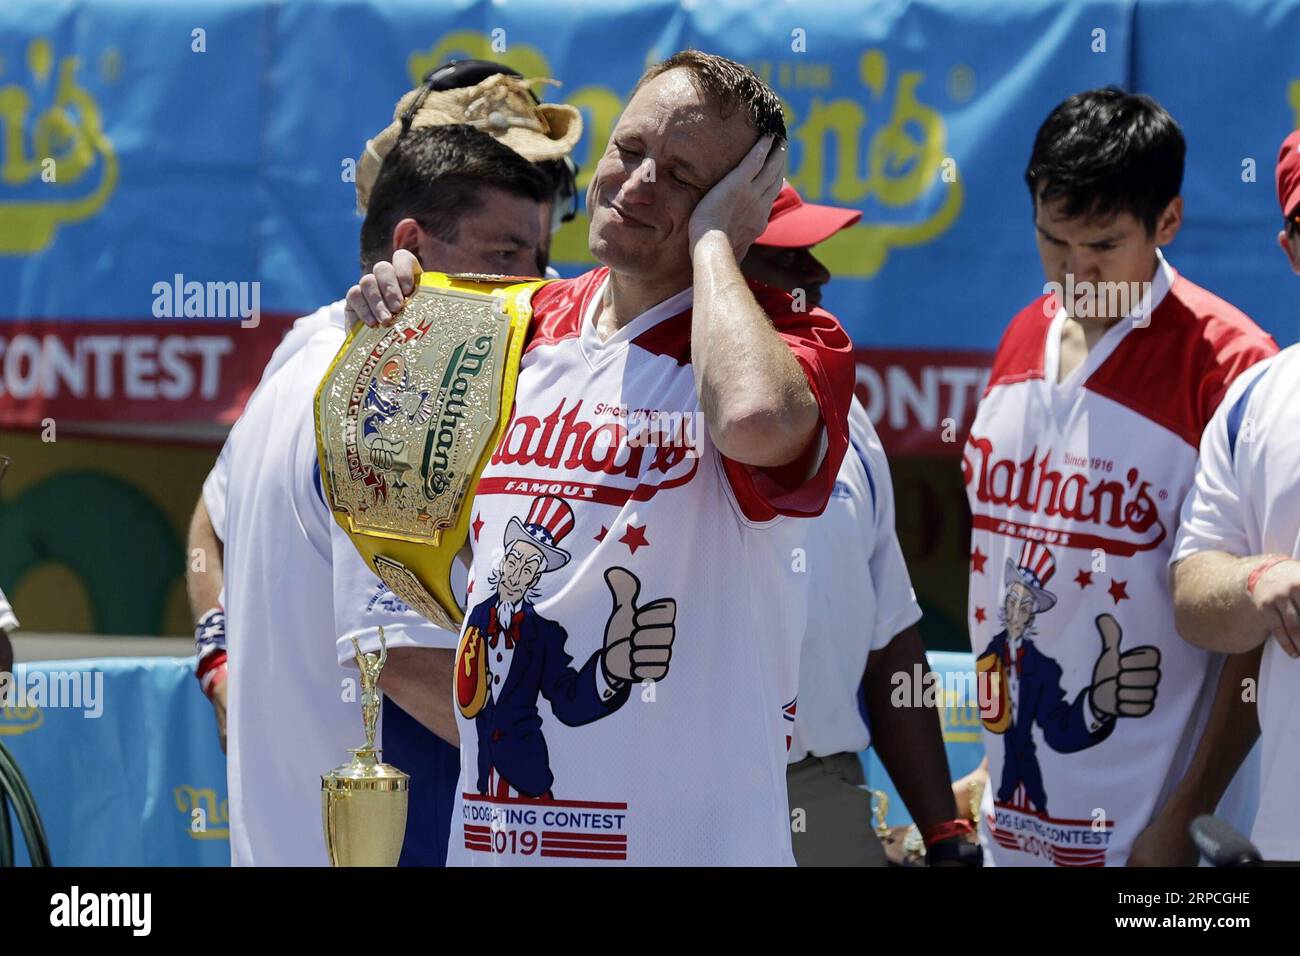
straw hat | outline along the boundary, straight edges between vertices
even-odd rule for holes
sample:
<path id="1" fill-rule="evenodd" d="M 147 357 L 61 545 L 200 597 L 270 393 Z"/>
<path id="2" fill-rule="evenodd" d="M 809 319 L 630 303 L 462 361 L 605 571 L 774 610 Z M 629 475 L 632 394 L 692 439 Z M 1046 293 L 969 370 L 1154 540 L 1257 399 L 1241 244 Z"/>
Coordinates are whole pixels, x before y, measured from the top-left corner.
<path id="1" fill-rule="evenodd" d="M 356 170 L 357 207 L 364 212 L 383 161 L 397 141 L 409 119 L 409 128 L 461 124 L 469 125 L 489 134 L 532 163 L 567 157 L 582 135 L 583 126 L 580 111 L 571 105 L 536 102 L 530 90 L 534 83 L 560 84 L 552 79 L 525 79 L 507 74 L 496 74 L 473 86 L 442 91 L 432 91 L 423 86 L 405 94 L 396 106 L 393 123 L 368 142 Z"/>

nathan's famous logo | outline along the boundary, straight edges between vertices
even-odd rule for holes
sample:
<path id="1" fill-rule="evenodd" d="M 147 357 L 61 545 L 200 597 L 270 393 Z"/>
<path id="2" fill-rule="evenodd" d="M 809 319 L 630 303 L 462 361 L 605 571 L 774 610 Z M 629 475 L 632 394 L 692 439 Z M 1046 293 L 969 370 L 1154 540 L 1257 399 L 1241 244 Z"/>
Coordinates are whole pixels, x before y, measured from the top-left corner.
<path id="1" fill-rule="evenodd" d="M 174 800 L 178 811 L 188 817 L 188 833 L 191 839 L 198 840 L 229 839 L 228 800 L 218 800 L 217 792 L 212 788 L 183 785 L 174 789 Z"/>
<path id="2" fill-rule="evenodd" d="M 980 504 L 1019 509 L 1023 512 L 1072 521 L 1085 528 L 1054 533 L 1051 542 L 1074 547 L 1104 547 L 1112 553 L 1124 556 L 1156 547 L 1168 534 L 1160 518 L 1156 497 L 1168 497 L 1162 490 L 1153 498 L 1151 482 L 1142 480 L 1137 468 L 1129 468 L 1122 481 L 1101 476 L 1093 480 L 1080 471 L 1066 473 L 1052 466 L 1052 449 L 1047 449 L 1040 457 L 1036 445 L 1020 462 L 1010 458 L 995 458 L 991 440 L 970 435 L 962 459 L 963 480 Z M 972 515 L 973 526 L 1028 539 L 1043 537 L 1041 529 L 977 512 Z M 1118 541 L 1100 533 L 1103 528 L 1125 531 L 1136 537 Z M 1087 466 L 1088 460 L 1067 454 L 1065 464 Z M 1087 526 L 1097 529 L 1090 533 Z"/>
<path id="3" fill-rule="evenodd" d="M 453 352 L 438 390 L 434 423 L 427 436 L 422 469 L 425 480 L 425 495 L 434 500 L 448 489 L 456 476 L 451 470 L 451 454 L 456 444 L 456 434 L 466 410 L 464 399 L 472 380 L 482 372 L 485 359 L 490 356 L 495 340 L 489 333 L 474 338 L 472 346 L 468 340 L 460 344 Z"/>
<path id="4" fill-rule="evenodd" d="M 491 465 L 513 465 L 568 472 L 600 473 L 630 479 L 637 484 L 624 490 L 623 499 L 630 492 L 643 499 L 658 489 L 674 487 L 692 480 L 698 466 L 699 452 L 690 429 L 682 428 L 674 435 L 658 435 L 651 443 L 634 434 L 630 441 L 628 427 L 619 420 L 604 420 L 600 425 L 580 419 L 584 400 L 579 400 L 566 409 L 566 402 L 563 398 L 546 417 L 513 414 L 491 460 Z M 566 497 L 594 497 L 595 487 L 573 483 L 573 487 L 563 492 Z M 500 490 L 523 492 L 533 487 L 532 482 L 509 482 Z"/>
<path id="5" fill-rule="evenodd" d="M 837 276 L 869 278 L 881 271 L 891 250 L 927 244 L 951 229 L 964 203 L 964 191 L 954 158 L 947 154 L 947 129 L 940 111 L 923 102 L 920 90 L 928 77 L 921 70 L 892 70 L 884 51 L 872 48 L 858 57 L 856 83 L 847 89 L 831 80 L 849 71 L 798 54 L 797 63 L 752 61 L 748 64 L 781 94 L 793 151 L 786 178 L 810 201 L 827 200 L 864 209 L 863 221 L 818 245 L 818 255 Z M 413 52 L 407 60 L 410 85 L 419 86 L 427 72 L 453 58 L 486 58 L 506 64 L 528 78 L 555 76 L 551 62 L 537 48 L 515 42 L 498 29 L 489 34 L 466 30 L 449 33 L 427 50 Z M 580 166 L 577 187 L 584 192 L 626 101 L 609 86 L 589 85 L 564 90 L 563 102 L 578 108 L 584 115 L 585 131 L 573 158 Z M 577 263 L 594 261 L 587 246 L 587 219 L 582 215 L 562 227 L 552 242 L 553 261 Z M 954 65 L 942 85 L 946 99 L 957 105 L 973 96 L 974 77 L 968 66 Z M 868 115 L 882 119 L 873 127 Z"/>
<path id="6" fill-rule="evenodd" d="M 76 79 L 81 60 L 74 56 L 55 58 L 50 42 L 39 38 L 31 40 L 26 56 L 27 75 L 22 81 L 0 84 L 0 123 L 4 132 L 0 173 L 0 254 L 33 253 L 49 247 L 57 225 L 88 219 L 100 210 L 115 187 L 119 165 L 111 144 L 104 134 L 98 105 Z M 6 79 L 3 65 L 0 61 L 0 79 Z"/>

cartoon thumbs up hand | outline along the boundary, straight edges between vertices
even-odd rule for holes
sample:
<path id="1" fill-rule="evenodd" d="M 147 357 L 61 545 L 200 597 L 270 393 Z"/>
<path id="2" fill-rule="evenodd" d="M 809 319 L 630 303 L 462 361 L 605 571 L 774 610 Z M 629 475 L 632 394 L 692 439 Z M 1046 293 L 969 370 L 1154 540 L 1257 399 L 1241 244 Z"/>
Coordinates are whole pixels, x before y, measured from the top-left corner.
<path id="1" fill-rule="evenodd" d="M 1141 717 L 1150 713 L 1154 706 L 1160 675 L 1159 667 L 1160 653 L 1157 647 L 1149 645 L 1140 647 L 1121 653 L 1120 646 L 1122 631 L 1117 621 L 1109 613 L 1097 616 L 1096 623 L 1102 642 L 1102 651 L 1095 664 L 1089 700 L 1096 714 L 1123 717 Z"/>
<path id="2" fill-rule="evenodd" d="M 661 680 L 667 673 L 675 631 L 676 601 L 668 597 L 642 605 L 637 604 L 641 583 L 632 573 L 620 567 L 610 567 L 604 574 L 613 602 L 613 607 L 605 629 L 603 664 L 607 677 L 623 681 Z"/>

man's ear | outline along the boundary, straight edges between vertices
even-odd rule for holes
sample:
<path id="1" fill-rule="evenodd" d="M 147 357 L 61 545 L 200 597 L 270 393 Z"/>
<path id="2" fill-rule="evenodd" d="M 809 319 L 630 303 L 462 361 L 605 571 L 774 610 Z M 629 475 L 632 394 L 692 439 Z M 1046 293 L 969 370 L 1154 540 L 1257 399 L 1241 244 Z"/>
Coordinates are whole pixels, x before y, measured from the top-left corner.
<path id="1" fill-rule="evenodd" d="M 1293 240 L 1286 230 L 1280 230 L 1277 237 L 1279 245 L 1286 256 L 1294 273 L 1300 274 L 1300 237 Z"/>
<path id="2" fill-rule="evenodd" d="M 1155 240 L 1155 245 L 1163 247 L 1171 243 L 1181 228 L 1183 216 L 1183 200 L 1182 196 L 1175 196 L 1161 213 L 1156 223 Z"/>
<path id="3" fill-rule="evenodd" d="M 419 258 L 424 231 L 417 221 L 411 218 L 401 219 L 394 227 L 392 235 L 392 250 L 405 249 L 411 252 Z"/>

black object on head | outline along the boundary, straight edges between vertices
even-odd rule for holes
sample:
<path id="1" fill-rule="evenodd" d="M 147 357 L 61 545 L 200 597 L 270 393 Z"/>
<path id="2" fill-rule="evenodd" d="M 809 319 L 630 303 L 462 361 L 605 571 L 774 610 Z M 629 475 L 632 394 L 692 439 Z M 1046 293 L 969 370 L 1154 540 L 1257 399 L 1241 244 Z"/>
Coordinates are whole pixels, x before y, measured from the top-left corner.
<path id="1" fill-rule="evenodd" d="M 1181 129 L 1171 115 L 1152 98 L 1108 87 L 1074 94 L 1055 108 L 1038 130 L 1025 177 L 1034 204 L 1063 200 L 1065 216 L 1110 216 L 1128 211 L 1145 226 L 1148 236 L 1154 234 L 1160 214 L 1180 192 L 1183 179 L 1186 145 Z"/>

